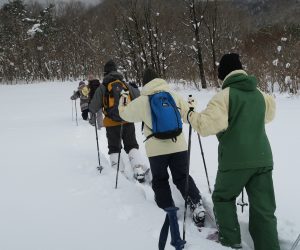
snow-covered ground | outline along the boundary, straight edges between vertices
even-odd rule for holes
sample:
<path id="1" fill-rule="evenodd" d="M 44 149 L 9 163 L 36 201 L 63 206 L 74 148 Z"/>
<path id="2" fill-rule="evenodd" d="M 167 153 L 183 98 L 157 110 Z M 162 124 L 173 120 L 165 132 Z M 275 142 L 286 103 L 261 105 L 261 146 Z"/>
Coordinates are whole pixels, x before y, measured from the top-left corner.
<path id="1" fill-rule="evenodd" d="M 105 167 L 101 174 L 96 170 L 97 162 L 97 152 L 94 128 L 82 119 L 78 111 L 79 125 L 72 119 L 72 103 L 69 98 L 73 91 L 77 87 L 77 83 L 44 83 L 30 85 L 0 86 L 0 141 L 0 250 L 117 250 L 121 249 L 140 250 L 150 250 L 157 249 L 158 238 L 165 214 L 155 204 L 151 188 L 131 181 L 120 175 L 118 189 L 114 189 L 115 181 L 115 171 L 108 166 L 107 143 L 104 129 L 99 130 L 99 139 L 102 163 Z M 296 97 L 292 98 L 282 95 L 276 97 L 278 110 L 276 120 L 267 126 L 267 131 L 273 149 L 275 165 L 274 176 L 277 204 L 278 228 L 283 250 L 288 250 L 300 231 L 299 171 L 300 161 L 298 144 L 300 140 L 300 99 Z M 209 205 L 212 205 L 208 192 L 197 135 L 193 133 L 191 168 L 191 173 Z M 208 229 L 203 233 L 199 233 L 188 218 L 186 238 L 188 242 L 186 249 L 220 250 L 226 248 L 205 239 Z M 215 137 L 202 138 L 211 185 L 213 186 L 217 167 L 217 141 Z M 184 97 L 192 93 L 198 99 L 199 109 L 204 108 L 214 92 L 177 89 Z M 238 207 L 243 235 L 244 249 L 253 249 L 247 229 L 248 209 L 243 215 Z M 183 217 L 183 201 L 176 189 L 172 186 L 175 202 L 180 208 L 178 214 L 181 228 Z M 136 124 L 137 137 L 144 155 L 143 137 L 140 130 L 140 124 Z M 166 249 L 173 249 L 168 242 Z M 185 135 L 188 129 L 185 124 Z M 122 154 L 125 161 L 126 155 Z"/>

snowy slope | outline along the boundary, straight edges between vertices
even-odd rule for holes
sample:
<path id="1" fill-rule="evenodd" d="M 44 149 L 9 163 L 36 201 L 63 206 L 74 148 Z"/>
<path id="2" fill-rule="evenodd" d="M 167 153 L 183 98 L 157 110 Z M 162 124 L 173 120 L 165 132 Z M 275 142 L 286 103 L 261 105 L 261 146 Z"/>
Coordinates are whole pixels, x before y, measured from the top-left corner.
<path id="1" fill-rule="evenodd" d="M 42 84 L 9 86 L 0 86 L 0 128 L 1 134 L 0 153 L 0 250 L 114 250 L 125 249 L 136 250 L 141 249 L 150 250 L 157 249 L 157 240 L 165 215 L 155 204 L 151 188 L 131 181 L 120 175 L 119 189 L 115 190 L 115 171 L 108 166 L 107 144 L 104 128 L 99 133 L 101 160 L 105 168 L 101 175 L 96 169 L 97 157 L 95 130 L 87 122 L 83 121 L 78 112 L 79 126 L 72 119 L 72 103 L 69 98 L 78 83 L 46 83 Z M 268 125 L 267 130 L 273 148 L 275 163 L 274 179 L 278 206 L 277 212 L 280 238 L 286 243 L 283 249 L 289 249 L 291 243 L 300 231 L 299 199 L 297 195 L 300 163 L 297 146 L 300 137 L 299 130 L 300 120 L 299 116 L 300 99 L 277 96 L 278 114 L 274 123 Z M 191 172 L 209 205 L 211 201 L 209 196 L 196 134 L 193 133 Z M 198 232 L 188 219 L 187 231 L 188 249 L 219 250 L 225 248 L 204 239 L 205 235 Z M 210 180 L 213 185 L 217 167 L 217 142 L 215 137 L 202 138 Z M 209 99 L 214 93 L 178 89 L 184 97 L 192 92 L 198 99 L 199 109 L 204 107 Z M 248 211 L 240 216 L 244 237 L 245 249 L 251 249 L 251 241 L 246 231 Z M 176 189 L 172 186 L 175 202 L 181 209 L 178 214 L 182 225 L 183 201 Z M 140 124 L 136 124 L 136 129 L 142 152 L 145 153 L 142 142 L 143 138 L 140 131 Z M 184 132 L 187 136 L 187 125 Z M 168 245 L 166 249 L 174 249 Z M 126 162 L 126 154 L 123 157 Z"/>

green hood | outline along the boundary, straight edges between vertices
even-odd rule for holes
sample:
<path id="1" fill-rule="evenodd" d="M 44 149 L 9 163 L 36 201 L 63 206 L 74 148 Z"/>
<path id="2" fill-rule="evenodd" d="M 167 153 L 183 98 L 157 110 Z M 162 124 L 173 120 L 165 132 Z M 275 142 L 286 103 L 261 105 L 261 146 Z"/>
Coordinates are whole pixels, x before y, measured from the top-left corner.
<path id="1" fill-rule="evenodd" d="M 222 89 L 229 87 L 245 91 L 252 91 L 256 90 L 257 86 L 257 79 L 253 76 L 249 76 L 242 73 L 238 73 L 236 74 L 232 74 L 234 75 L 228 77 L 224 82 L 222 86 Z"/>

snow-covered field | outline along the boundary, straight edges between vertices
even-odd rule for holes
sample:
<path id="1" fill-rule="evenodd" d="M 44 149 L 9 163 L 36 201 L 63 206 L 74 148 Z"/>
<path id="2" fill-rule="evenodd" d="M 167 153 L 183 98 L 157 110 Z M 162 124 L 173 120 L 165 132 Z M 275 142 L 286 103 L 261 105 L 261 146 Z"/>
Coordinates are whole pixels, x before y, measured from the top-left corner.
<path id="1" fill-rule="evenodd" d="M 72 119 L 72 103 L 69 98 L 73 91 L 77 87 L 77 83 L 45 83 L 29 85 L 0 86 L 0 141 L 0 250 L 142 250 L 150 250 L 157 249 L 158 238 L 165 214 L 155 204 L 151 188 L 131 181 L 120 175 L 118 189 L 114 189 L 115 181 L 115 171 L 108 166 L 107 143 L 104 129 L 99 130 L 99 139 L 102 163 L 105 167 L 101 174 L 96 170 L 97 162 L 97 152 L 94 128 L 82 119 L 78 111 L 79 125 Z M 300 99 L 296 97 L 292 98 L 278 94 L 276 99 L 278 110 L 276 120 L 266 127 L 273 150 L 275 165 L 274 180 L 277 202 L 277 212 L 279 235 L 282 245 L 282 250 L 289 250 L 293 241 L 300 232 L 300 212 L 299 189 L 300 161 L 298 144 L 300 140 Z M 208 192 L 197 135 L 193 133 L 191 168 L 191 173 L 209 205 L 211 201 Z M 199 233 L 188 218 L 187 225 L 187 250 L 217 250 L 226 248 L 205 239 L 208 229 L 203 233 Z M 213 185 L 217 167 L 217 141 L 215 137 L 202 138 L 202 140 L 211 184 Z M 200 110 L 204 107 L 215 92 L 176 89 L 185 97 L 192 93 L 197 98 Z M 247 230 L 248 209 L 243 215 L 238 208 L 242 228 L 244 249 L 253 249 Z M 181 228 L 183 217 L 183 200 L 172 185 L 176 205 L 180 207 L 179 216 Z M 143 137 L 140 130 L 140 124 L 136 124 L 137 137 L 144 155 Z M 166 249 L 173 249 L 168 242 Z M 185 124 L 185 135 L 188 129 Z M 122 154 L 125 161 L 126 155 Z"/>

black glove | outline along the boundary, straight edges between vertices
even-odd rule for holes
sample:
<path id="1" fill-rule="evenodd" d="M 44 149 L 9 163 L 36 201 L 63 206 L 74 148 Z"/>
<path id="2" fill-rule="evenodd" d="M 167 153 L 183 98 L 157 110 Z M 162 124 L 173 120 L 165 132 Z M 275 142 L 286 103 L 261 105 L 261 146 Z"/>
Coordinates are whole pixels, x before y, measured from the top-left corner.
<path id="1" fill-rule="evenodd" d="M 81 115 L 82 115 L 83 120 L 87 120 L 88 118 L 88 114 L 89 110 L 87 109 L 85 110 L 83 110 Z"/>
<path id="2" fill-rule="evenodd" d="M 129 82 L 130 85 L 134 88 L 138 88 L 137 84 L 135 83 L 137 82 Z"/>
<path id="3" fill-rule="evenodd" d="M 79 91 L 74 91 L 72 96 L 70 98 L 71 100 L 75 100 L 80 97 L 80 95 Z"/>

